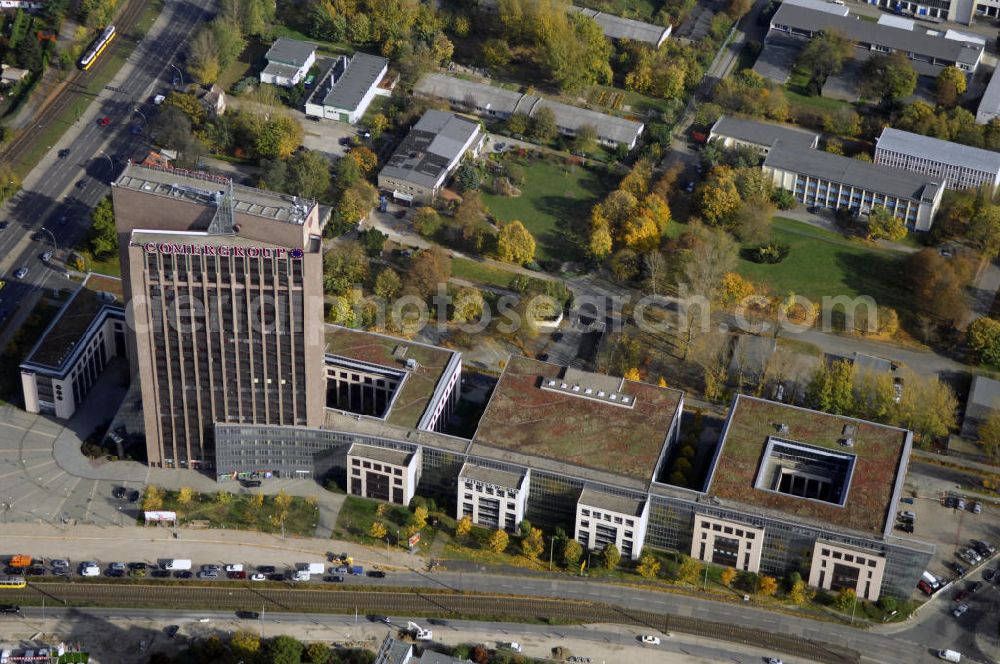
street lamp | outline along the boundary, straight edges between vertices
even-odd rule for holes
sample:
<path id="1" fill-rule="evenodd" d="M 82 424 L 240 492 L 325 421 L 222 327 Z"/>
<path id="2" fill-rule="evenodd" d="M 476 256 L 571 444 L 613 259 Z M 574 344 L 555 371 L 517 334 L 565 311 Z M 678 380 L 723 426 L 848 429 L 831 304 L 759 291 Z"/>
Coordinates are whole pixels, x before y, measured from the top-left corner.
<path id="1" fill-rule="evenodd" d="M 43 226 L 44 227 L 40 227 L 40 230 L 48 234 L 52 242 L 54 249 L 58 250 L 58 244 L 54 235 L 51 231 Z"/>
<path id="2" fill-rule="evenodd" d="M 183 87 L 183 73 L 181 69 L 174 64 L 173 63 L 169 63 L 170 67 L 171 67 L 177 71 L 180 81 L 181 86 Z"/>
<path id="3" fill-rule="evenodd" d="M 144 122 L 144 126 L 148 124 L 148 119 L 144 112 L 142 111 L 137 107 L 135 109 L 134 107 L 134 112 L 140 115 L 142 118 Z"/>
<path id="4" fill-rule="evenodd" d="M 114 173 L 114 161 L 112 157 L 105 152 L 106 151 L 101 150 L 100 153 L 104 158 L 108 159 L 110 170 L 109 180 Z"/>

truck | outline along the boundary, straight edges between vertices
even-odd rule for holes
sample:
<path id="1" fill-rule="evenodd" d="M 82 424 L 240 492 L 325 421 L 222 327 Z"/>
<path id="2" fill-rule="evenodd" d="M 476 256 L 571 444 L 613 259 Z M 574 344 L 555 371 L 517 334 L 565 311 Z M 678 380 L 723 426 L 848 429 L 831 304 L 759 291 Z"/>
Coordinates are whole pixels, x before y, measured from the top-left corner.
<path id="1" fill-rule="evenodd" d="M 10 567 L 21 568 L 26 568 L 31 566 L 33 560 L 32 556 L 24 554 L 16 554 L 11 557 L 8 564 Z"/>
<path id="2" fill-rule="evenodd" d="M 322 575 L 325 570 L 325 565 L 322 563 L 300 563 L 295 566 L 298 571 L 303 571 L 312 574 Z"/>
<path id="3" fill-rule="evenodd" d="M 177 571 L 190 571 L 192 567 L 192 561 L 189 559 L 170 559 L 163 564 L 163 569 Z"/>
<path id="4" fill-rule="evenodd" d="M 416 641 L 431 641 L 433 638 L 433 631 L 430 629 L 426 629 L 411 621 L 407 623 L 407 631 Z"/>

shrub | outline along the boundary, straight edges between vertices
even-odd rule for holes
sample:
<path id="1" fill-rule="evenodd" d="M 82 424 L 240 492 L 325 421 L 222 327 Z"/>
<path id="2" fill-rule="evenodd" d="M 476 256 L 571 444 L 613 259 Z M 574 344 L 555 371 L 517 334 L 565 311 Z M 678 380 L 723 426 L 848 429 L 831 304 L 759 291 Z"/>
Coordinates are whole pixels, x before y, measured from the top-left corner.
<path id="1" fill-rule="evenodd" d="M 777 264 L 784 260 L 788 255 L 790 251 L 790 247 L 788 245 L 772 242 L 745 249 L 741 252 L 746 259 L 759 264 Z"/>

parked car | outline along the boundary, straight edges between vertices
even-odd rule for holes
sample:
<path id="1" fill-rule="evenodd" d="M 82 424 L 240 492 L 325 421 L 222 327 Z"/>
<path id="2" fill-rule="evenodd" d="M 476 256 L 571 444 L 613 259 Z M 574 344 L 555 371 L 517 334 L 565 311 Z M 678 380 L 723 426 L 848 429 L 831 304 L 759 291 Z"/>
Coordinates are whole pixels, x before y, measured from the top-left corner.
<path id="1" fill-rule="evenodd" d="M 953 609 L 952 614 L 954 617 L 959 618 L 965 614 L 968 611 L 969 607 L 967 604 L 963 603 Z"/>
<path id="2" fill-rule="evenodd" d="M 117 499 L 122 499 L 126 498 L 127 494 L 127 488 L 118 486 L 114 489 L 112 493 L 113 497 Z"/>
<path id="3" fill-rule="evenodd" d="M 971 511 L 975 514 L 978 514 L 982 512 L 982 504 L 978 501 L 974 501 L 970 507 Z"/>
<path id="4" fill-rule="evenodd" d="M 381 570 L 371 570 L 367 572 L 367 576 L 371 578 L 386 578 L 386 573 Z"/>
<path id="5" fill-rule="evenodd" d="M 339 566 L 332 570 L 334 572 L 337 574 L 346 574 L 350 573 L 350 571 L 348 567 L 344 566 Z"/>
<path id="6" fill-rule="evenodd" d="M 201 566 L 201 571 L 210 571 L 217 572 L 222 571 L 222 566 L 215 564 L 205 564 Z"/>
<path id="7" fill-rule="evenodd" d="M 241 572 L 245 569 L 242 563 L 237 563 L 235 564 L 227 564 L 224 568 L 226 572 Z"/>
<path id="8" fill-rule="evenodd" d="M 929 596 L 933 594 L 933 590 L 931 586 L 924 580 L 922 579 L 918 582 L 917 587 L 920 591 Z"/>
<path id="9" fill-rule="evenodd" d="M 86 577 L 96 577 L 100 575 L 100 569 L 96 562 L 83 562 L 80 567 L 80 575 Z"/>
<path id="10" fill-rule="evenodd" d="M 111 569 L 107 569 L 105 575 L 109 578 L 121 578 L 125 576 L 125 571 L 121 570 Z"/>
<path id="11" fill-rule="evenodd" d="M 128 493 L 128 501 L 131 503 L 137 503 L 140 496 L 140 491 L 134 490 Z"/>
<path id="12" fill-rule="evenodd" d="M 911 522 L 915 521 L 916 515 L 913 511 L 906 510 L 908 511 L 901 511 L 898 516 L 901 521 L 907 522 Z"/>
<path id="13" fill-rule="evenodd" d="M 895 529 L 899 530 L 906 533 L 914 533 L 914 525 L 911 523 L 899 523 L 895 525 Z"/>
<path id="14" fill-rule="evenodd" d="M 945 508 L 954 508 L 957 504 L 957 499 L 952 496 L 947 496 L 945 499 Z"/>
<path id="15" fill-rule="evenodd" d="M 254 620 L 260 618 L 260 613 L 255 611 L 242 610 L 236 612 L 236 616 L 241 619 L 247 619 Z"/>
<path id="16" fill-rule="evenodd" d="M 250 574 L 249 580 L 254 581 L 263 581 L 267 578 L 265 574 L 259 573 L 255 573 L 251 575 Z"/>
<path id="17" fill-rule="evenodd" d="M 966 507 L 966 502 L 964 498 L 958 497 L 956 500 L 955 508 L 959 510 L 964 510 Z"/>
<path id="18" fill-rule="evenodd" d="M 957 602 L 961 602 L 967 598 L 970 593 L 968 589 L 961 589 L 957 590 L 952 599 L 952 601 Z"/>
<path id="19" fill-rule="evenodd" d="M 984 583 L 977 581 L 969 584 L 968 590 L 970 593 L 974 593 L 981 589 Z"/>
<path id="20" fill-rule="evenodd" d="M 173 572 L 173 577 L 177 579 L 188 579 L 192 578 L 193 574 L 190 570 L 181 570 Z"/>
<path id="21" fill-rule="evenodd" d="M 264 565 L 262 566 L 257 566 L 257 571 L 264 574 L 271 574 L 275 573 L 276 569 L 274 566 L 268 565 Z"/>
<path id="22" fill-rule="evenodd" d="M 203 570 L 198 573 L 198 578 L 205 580 L 214 580 L 219 578 L 218 572 L 209 570 L 210 571 Z"/>
<path id="23" fill-rule="evenodd" d="M 25 570 L 25 574 L 29 576 L 44 576 L 47 572 L 46 567 L 37 565 L 29 567 Z"/>
<path id="24" fill-rule="evenodd" d="M 14 604 L 0 604 L 0 614 L 18 614 L 22 611 L 19 606 Z"/>
<path id="25" fill-rule="evenodd" d="M 19 279 L 23 279 L 27 276 L 28 272 L 28 267 L 22 267 L 17 269 L 14 274 L 15 278 Z"/>
<path id="26" fill-rule="evenodd" d="M 103 116 L 97 120 L 97 125 L 101 127 L 107 127 L 110 123 L 111 121 L 109 117 L 105 116 Z"/>
<path id="27" fill-rule="evenodd" d="M 53 251 L 46 251 L 41 254 L 40 258 L 42 262 L 48 263 L 52 259 L 53 255 Z"/>
<path id="28" fill-rule="evenodd" d="M 984 581 L 989 582 L 993 581 L 996 575 L 996 571 L 992 569 L 985 569 L 982 574 Z"/>
<path id="29" fill-rule="evenodd" d="M 973 550 L 984 558 L 988 557 L 994 554 L 996 551 L 995 547 L 986 542 L 977 540 L 971 540 L 970 544 Z"/>
<path id="30" fill-rule="evenodd" d="M 168 578 L 171 576 L 171 572 L 168 570 L 164 570 L 158 569 L 151 572 L 151 576 L 154 578 Z"/>
<path id="31" fill-rule="evenodd" d="M 956 562 L 950 562 L 951 567 L 959 577 L 965 576 L 968 572 L 967 568 L 960 564 Z"/>
<path id="32" fill-rule="evenodd" d="M 654 635 L 641 635 L 641 643 L 648 645 L 660 645 L 660 638 Z"/>
<path id="33" fill-rule="evenodd" d="M 109 564 L 109 569 L 123 571 L 126 569 L 126 564 L 122 562 L 113 562 Z"/>
<path id="34" fill-rule="evenodd" d="M 65 559 L 53 559 L 51 562 L 51 566 L 55 569 L 68 569 L 70 566 L 70 562 Z"/>
<path id="35" fill-rule="evenodd" d="M 235 572 L 228 572 L 227 575 L 229 579 L 242 580 L 247 578 L 246 572 L 242 571 Z"/>
<path id="36" fill-rule="evenodd" d="M 247 480 L 241 483 L 244 488 L 258 488 L 262 486 L 262 482 L 258 480 Z"/>
<path id="37" fill-rule="evenodd" d="M 327 575 L 322 579 L 326 582 L 338 583 L 344 581 L 344 576 L 340 575 Z"/>
<path id="38" fill-rule="evenodd" d="M 127 567 L 131 570 L 146 570 L 148 565 L 144 562 L 130 562 Z"/>

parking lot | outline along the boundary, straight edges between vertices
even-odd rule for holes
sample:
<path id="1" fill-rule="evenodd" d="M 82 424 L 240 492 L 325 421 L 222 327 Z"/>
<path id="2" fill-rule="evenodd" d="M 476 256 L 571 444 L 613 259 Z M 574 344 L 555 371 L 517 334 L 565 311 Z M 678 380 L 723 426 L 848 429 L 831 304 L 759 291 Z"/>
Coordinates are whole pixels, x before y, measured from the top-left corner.
<path id="1" fill-rule="evenodd" d="M 956 555 L 960 550 L 969 548 L 971 540 L 979 540 L 1000 546 L 1000 510 L 991 502 L 962 491 L 961 486 L 970 484 L 963 481 L 963 473 L 958 470 L 913 462 L 906 479 L 900 509 L 914 514 L 912 535 L 901 530 L 902 524 L 897 520 L 896 536 L 909 537 L 932 543 L 938 548 L 928 568 L 933 575 L 946 580 L 957 577 L 956 563 L 969 570 L 975 566 L 968 561 L 962 560 Z M 962 509 L 955 502 L 959 497 L 965 499 Z M 981 513 L 974 513 L 974 507 L 977 502 L 981 505 Z"/>

